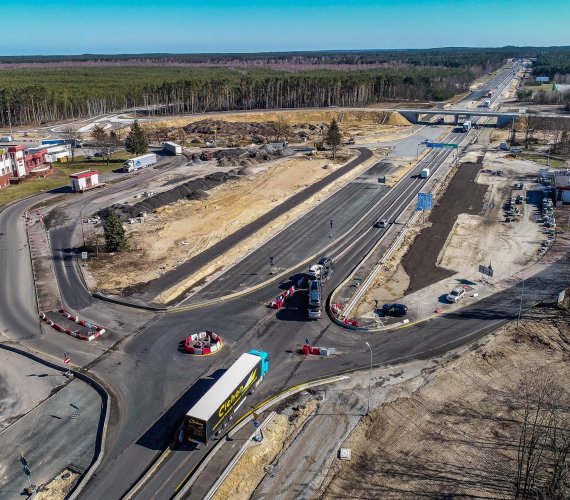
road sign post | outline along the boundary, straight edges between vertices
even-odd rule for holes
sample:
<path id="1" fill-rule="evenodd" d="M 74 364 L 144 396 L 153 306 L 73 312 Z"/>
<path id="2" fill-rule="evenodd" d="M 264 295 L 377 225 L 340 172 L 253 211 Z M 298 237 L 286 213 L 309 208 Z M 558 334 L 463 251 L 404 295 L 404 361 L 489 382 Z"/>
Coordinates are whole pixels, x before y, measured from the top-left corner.
<path id="1" fill-rule="evenodd" d="M 68 352 L 64 352 L 64 356 L 63 361 L 64 363 L 68 369 L 66 373 L 63 375 L 67 376 L 71 375 L 70 366 L 69 367 L 71 360 Z"/>

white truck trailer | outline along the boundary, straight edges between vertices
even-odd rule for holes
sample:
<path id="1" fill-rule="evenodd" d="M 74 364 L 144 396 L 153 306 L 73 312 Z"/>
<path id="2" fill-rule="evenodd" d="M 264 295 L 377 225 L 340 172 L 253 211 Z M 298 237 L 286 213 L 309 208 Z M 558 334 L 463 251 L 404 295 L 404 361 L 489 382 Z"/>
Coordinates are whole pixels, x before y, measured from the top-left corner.
<path id="1" fill-rule="evenodd" d="M 157 155 L 153 153 L 150 153 L 145 155 L 126 160 L 123 167 L 123 172 L 132 172 L 152 165 L 157 162 Z"/>
<path id="2" fill-rule="evenodd" d="M 182 146 L 177 144 L 173 142 L 164 142 L 162 146 L 163 146 L 163 151 L 167 153 L 169 153 L 173 155 L 181 155 L 182 153 Z"/>
<path id="3" fill-rule="evenodd" d="M 469 119 L 462 124 L 462 131 L 464 132 L 468 132 L 471 130 L 472 126 L 472 123 Z"/>

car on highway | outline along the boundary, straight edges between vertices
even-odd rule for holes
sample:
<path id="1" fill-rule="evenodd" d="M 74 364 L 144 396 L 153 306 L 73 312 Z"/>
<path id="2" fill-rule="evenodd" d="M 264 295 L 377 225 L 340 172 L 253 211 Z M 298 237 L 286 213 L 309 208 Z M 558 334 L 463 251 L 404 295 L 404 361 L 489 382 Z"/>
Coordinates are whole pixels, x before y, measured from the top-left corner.
<path id="1" fill-rule="evenodd" d="M 387 316 L 402 317 L 406 315 L 408 311 L 407 305 L 396 303 L 387 303 L 389 304 L 384 304 L 382 308 L 382 312 Z"/>
<path id="2" fill-rule="evenodd" d="M 462 287 L 455 287 L 446 297 L 449 302 L 456 303 L 460 300 L 465 297 L 466 293 L 464 288 Z"/>
<path id="3" fill-rule="evenodd" d="M 386 228 L 388 225 L 388 221 L 382 217 L 375 222 L 374 226 L 378 228 Z"/>

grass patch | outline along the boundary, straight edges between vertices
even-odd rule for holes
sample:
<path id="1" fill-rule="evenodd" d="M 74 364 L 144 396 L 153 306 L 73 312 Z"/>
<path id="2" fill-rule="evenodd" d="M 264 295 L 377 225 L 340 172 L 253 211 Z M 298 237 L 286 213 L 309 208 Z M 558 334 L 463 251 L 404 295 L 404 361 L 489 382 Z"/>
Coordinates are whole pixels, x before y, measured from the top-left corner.
<path id="1" fill-rule="evenodd" d="M 517 157 L 523 159 L 535 162 L 544 165 L 548 165 L 548 156 L 530 154 L 526 153 L 518 154 L 517 153 Z M 555 168 L 564 168 L 565 164 L 564 160 L 559 159 L 550 157 L 550 167 Z"/>
<path id="2" fill-rule="evenodd" d="M 0 190 L 0 208 L 12 202 L 34 195 L 60 188 L 70 185 L 69 175 L 79 171 L 91 169 L 97 170 L 102 174 L 108 173 L 121 167 L 125 159 L 132 157 L 132 155 L 123 150 L 113 154 L 108 166 L 106 160 L 99 158 L 95 158 L 88 160 L 84 157 L 78 157 L 72 162 L 54 164 L 55 173 L 49 177 L 43 178 L 30 178 L 17 185 L 11 185 L 6 188 Z"/>

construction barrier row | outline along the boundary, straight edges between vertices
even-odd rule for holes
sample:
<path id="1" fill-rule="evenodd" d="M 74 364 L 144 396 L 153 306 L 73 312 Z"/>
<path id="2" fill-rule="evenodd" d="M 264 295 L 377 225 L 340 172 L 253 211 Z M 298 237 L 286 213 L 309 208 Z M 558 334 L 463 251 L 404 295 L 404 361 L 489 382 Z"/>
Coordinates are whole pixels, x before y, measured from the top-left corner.
<path id="1" fill-rule="evenodd" d="M 315 355 L 328 356 L 336 354 L 335 348 L 327 348 L 305 345 L 302 346 L 302 354 L 307 355 Z"/>
<path id="2" fill-rule="evenodd" d="M 346 325 L 355 327 L 359 328 L 363 328 L 365 326 L 354 319 L 344 318 L 340 320 Z"/>
<path id="3" fill-rule="evenodd" d="M 186 337 L 184 344 L 184 350 L 190 354 L 199 355 L 205 355 L 212 354 L 221 350 L 223 343 L 221 337 L 215 333 L 210 331 L 203 331 Z"/>
<path id="4" fill-rule="evenodd" d="M 105 331 L 102 327 L 100 330 L 95 330 L 92 334 L 88 335 L 84 335 L 80 332 L 71 330 L 60 325 L 54 322 L 47 317 L 45 313 L 41 313 L 40 318 L 53 328 L 61 332 L 78 339 L 85 341 L 91 341 L 95 339 L 101 335 Z"/>
<path id="5" fill-rule="evenodd" d="M 281 309 L 285 304 L 285 300 L 293 295 L 295 291 L 295 286 L 291 286 L 291 287 L 283 292 L 278 296 L 270 303 L 270 307 L 274 309 Z"/>
<path id="6" fill-rule="evenodd" d="M 77 317 L 77 316 L 70 314 L 66 309 L 62 308 L 58 311 L 70 320 L 77 323 L 82 326 L 90 329 L 98 333 L 98 335 L 105 333 L 105 329 L 103 327 L 96 325 L 90 323 Z"/>

